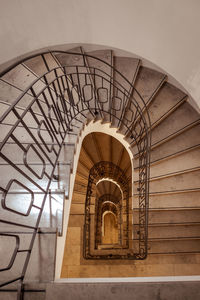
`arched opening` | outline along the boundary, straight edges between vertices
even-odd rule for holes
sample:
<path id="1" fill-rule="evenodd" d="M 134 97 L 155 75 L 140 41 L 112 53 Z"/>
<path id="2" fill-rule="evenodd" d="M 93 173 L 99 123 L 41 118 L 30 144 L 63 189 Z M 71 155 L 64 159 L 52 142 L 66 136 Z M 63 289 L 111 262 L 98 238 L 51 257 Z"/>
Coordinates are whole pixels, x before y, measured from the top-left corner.
<path id="1" fill-rule="evenodd" d="M 122 208 L 121 210 L 122 205 L 123 193 L 119 186 L 114 182 L 107 179 L 100 180 L 97 184 L 97 189 L 95 205 L 95 249 L 101 249 L 105 248 L 109 246 L 115 248 L 121 248 L 122 236 Z M 112 216 L 105 217 L 109 212 Z M 106 189 L 102 191 L 103 187 Z M 113 220 L 112 215 L 114 218 Z"/>
<path id="2" fill-rule="evenodd" d="M 113 247 L 114 245 L 118 245 L 119 242 L 118 237 L 118 228 L 119 224 L 118 223 L 118 219 L 116 215 L 111 211 L 105 211 L 102 216 L 102 245 L 104 245 L 107 247 Z"/>
<path id="3" fill-rule="evenodd" d="M 92 132 L 84 138 L 81 149 L 77 168 L 69 220 L 68 231 L 65 248 L 64 261 L 67 254 L 73 246 L 71 241 L 70 232 L 79 232 L 77 244 L 80 250 L 81 262 L 87 264 L 86 260 L 91 254 L 91 259 L 110 259 L 111 256 L 120 260 L 120 256 L 126 259 L 133 251 L 133 237 L 131 233 L 133 221 L 132 214 L 132 177 L 133 171 L 130 156 L 124 146 L 115 138 L 107 134 L 99 132 Z M 91 183 L 88 176 L 94 176 Z M 87 193 L 88 186 L 92 189 Z M 86 194 L 89 198 L 86 201 Z M 86 229 L 87 223 L 89 227 Z"/>

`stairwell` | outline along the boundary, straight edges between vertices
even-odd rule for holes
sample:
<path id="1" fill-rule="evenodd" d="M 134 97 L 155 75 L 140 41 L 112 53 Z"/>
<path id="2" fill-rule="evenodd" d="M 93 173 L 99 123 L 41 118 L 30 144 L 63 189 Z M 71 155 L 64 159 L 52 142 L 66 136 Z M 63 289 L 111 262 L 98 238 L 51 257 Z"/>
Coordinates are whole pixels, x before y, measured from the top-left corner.
<path id="1" fill-rule="evenodd" d="M 119 284 L 78 284 L 71 284 L 52 283 L 55 278 L 55 268 L 62 270 L 61 276 L 65 278 L 180 276 L 200 275 L 200 245 L 199 164 L 200 160 L 199 123 L 199 114 L 191 105 L 186 94 L 169 82 L 166 75 L 143 65 L 142 61 L 136 58 L 116 57 L 112 50 L 100 50 L 92 52 L 86 52 L 80 47 L 67 52 L 57 51 L 35 55 L 15 65 L 1 74 L 0 84 L 1 126 L 0 130 L 1 142 L 1 172 L 0 187 L 1 191 L 0 230 L 1 248 L 0 255 L 1 282 L 0 299 L 20 299 L 20 289 L 24 289 L 24 299 L 66 299 L 98 299 L 96 294 L 108 300 L 125 293 L 128 300 L 136 290 L 135 300 L 142 296 L 146 299 L 165 299 L 167 289 L 178 289 L 171 294 L 171 299 L 182 299 L 183 291 L 187 299 L 198 299 L 198 282 L 185 283 Z M 87 136 L 88 144 L 83 142 L 84 130 L 90 127 L 94 142 L 95 136 L 92 130 L 93 124 L 97 124 L 121 135 L 129 146 L 131 162 L 128 171 L 133 178 L 133 192 L 132 196 L 133 204 L 129 207 L 132 242 L 143 247 L 134 249 L 138 259 L 148 257 L 143 260 L 85 260 L 82 255 L 84 208 L 88 174 L 93 164 L 100 160 L 111 160 L 119 161 L 122 167 L 128 167 L 123 155 L 114 157 L 116 150 L 114 139 L 99 158 L 94 157 L 101 147 L 101 138 L 93 148 Z M 59 250 L 59 239 L 66 240 L 66 247 L 63 251 L 63 265 L 58 268 L 55 258 Z M 148 249 L 145 243 L 147 232 L 141 225 L 141 203 L 148 211 L 142 219 L 146 224 L 148 219 Z M 150 145 L 147 136 L 151 137 L 151 161 L 149 162 L 148 152 Z M 144 182 L 150 180 L 144 192 L 141 193 Z M 81 150 L 78 163 L 78 143 Z M 68 217 L 68 228 L 63 227 Z M 74 161 L 76 155 L 77 170 L 75 179 L 76 167 Z M 82 190 L 78 189 L 78 183 L 82 185 Z M 105 294 L 100 294 L 103 286 Z M 150 178 L 148 176 L 150 162 Z"/>

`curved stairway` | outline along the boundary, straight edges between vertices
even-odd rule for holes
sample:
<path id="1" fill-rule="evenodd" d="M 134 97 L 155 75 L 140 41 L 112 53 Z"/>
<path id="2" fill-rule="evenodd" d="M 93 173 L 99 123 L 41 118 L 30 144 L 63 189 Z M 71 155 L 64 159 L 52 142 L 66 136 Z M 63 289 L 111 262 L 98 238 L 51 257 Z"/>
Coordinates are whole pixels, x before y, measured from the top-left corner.
<path id="1" fill-rule="evenodd" d="M 56 241 L 56 228 L 62 236 L 62 222 L 63 202 L 69 197 L 70 175 L 73 170 L 74 153 L 80 136 L 87 124 L 94 122 L 109 123 L 110 127 L 118 130 L 129 144 L 133 157 L 133 207 L 129 207 L 133 220 L 131 231 L 134 240 L 139 241 L 144 252 L 136 249 L 139 258 L 145 258 L 147 253 L 147 234 L 146 227 L 141 225 L 142 219 L 146 225 L 148 217 L 148 255 L 146 260 L 134 262 L 127 261 L 113 262 L 110 266 L 99 263 L 83 263 L 78 266 L 67 265 L 67 277 L 101 277 L 106 274 L 111 277 L 181 275 L 199 275 L 200 244 L 199 165 L 200 160 L 199 123 L 199 114 L 191 105 L 186 94 L 168 82 L 166 75 L 144 66 L 140 59 L 115 56 L 112 50 L 100 50 L 87 53 L 81 47 L 66 52 L 58 51 L 36 55 L 21 62 L 1 74 L 0 85 L 1 125 L 0 131 L 1 139 L 1 188 L 2 198 L 0 215 L 1 229 L 1 249 L 2 289 L 6 281 L 10 281 L 13 297 L 16 297 L 16 286 L 11 282 L 41 283 L 41 299 L 44 299 L 46 283 L 54 279 L 55 247 L 49 247 Z M 92 165 L 98 161 L 94 154 L 100 148 L 96 145 L 93 151 L 85 149 L 87 160 L 80 156 L 77 176 L 80 176 L 81 163 L 84 170 L 81 181 L 84 189 L 87 185 L 87 176 Z M 77 181 L 75 185 L 70 216 L 75 213 L 84 215 L 82 206 L 74 208 L 73 198 L 78 197 L 85 192 L 77 190 Z M 151 136 L 151 154 L 149 188 L 148 187 L 150 138 Z M 141 210 L 143 204 L 149 212 L 141 216 Z M 41 257 L 47 262 L 48 268 L 40 265 Z M 0 293 L 5 298 L 6 291 Z M 43 242 L 44 249 L 40 248 Z"/>

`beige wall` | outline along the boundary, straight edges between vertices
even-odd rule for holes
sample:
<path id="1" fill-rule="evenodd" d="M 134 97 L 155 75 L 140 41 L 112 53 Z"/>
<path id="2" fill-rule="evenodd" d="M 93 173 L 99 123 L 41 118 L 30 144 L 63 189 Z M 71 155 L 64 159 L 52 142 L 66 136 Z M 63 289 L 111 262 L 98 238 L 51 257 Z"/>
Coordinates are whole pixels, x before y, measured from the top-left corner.
<path id="1" fill-rule="evenodd" d="M 104 45 L 116 48 L 120 48 L 141 56 L 159 66 L 179 81 L 200 105 L 200 20 L 199 16 L 200 12 L 200 0 L 95 0 L 0 0 L 0 64 L 28 52 L 48 46 L 72 43 L 86 43 Z"/>

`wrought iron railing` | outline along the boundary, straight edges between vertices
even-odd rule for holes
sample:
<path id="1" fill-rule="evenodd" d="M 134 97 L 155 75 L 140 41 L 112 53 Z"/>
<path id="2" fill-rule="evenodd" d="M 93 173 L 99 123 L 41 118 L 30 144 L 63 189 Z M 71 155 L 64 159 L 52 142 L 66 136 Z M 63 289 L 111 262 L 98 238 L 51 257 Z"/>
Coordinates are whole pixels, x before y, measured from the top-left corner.
<path id="1" fill-rule="evenodd" d="M 0 283 L 0 287 L 16 282 L 20 282 L 18 297 L 22 295 L 21 291 L 23 282 L 44 208 L 45 202 L 52 183 L 52 179 L 57 177 L 56 168 L 59 160 L 59 156 L 67 134 L 71 131 L 77 129 L 89 119 L 103 118 L 110 122 L 115 119 L 119 127 L 124 127 L 131 138 L 135 140 L 138 149 L 139 157 L 139 252 L 134 254 L 134 259 L 144 259 L 147 254 L 148 195 L 149 191 L 148 186 L 151 138 L 150 133 L 151 126 L 148 111 L 142 98 L 132 85 L 123 75 L 101 59 L 85 54 L 60 51 L 52 51 L 34 55 L 17 62 L 0 74 L 1 87 L 5 85 L 10 87 L 10 93 L 14 89 L 18 91 L 18 95 L 3 112 L 0 119 L 1 142 L 0 146 L 1 180 L 1 209 L 0 222 L 2 226 L 0 236 L 15 241 L 15 246 L 9 263 L 0 270 L 2 274 L 11 270 L 17 257 L 22 253 L 24 254 L 21 265 L 21 269 L 18 275 L 13 276 L 11 271 L 7 279 Z M 54 66 L 50 67 L 47 60 L 47 54 L 51 56 L 57 63 L 56 54 L 81 56 L 84 63 L 80 65 Z M 33 76 L 33 80 L 24 88 L 15 85 L 11 78 L 13 70 L 17 71 L 13 76 L 23 76 L 23 72 L 18 72 L 18 68 L 29 71 Z M 22 240 L 19 233 L 9 234 L 7 228 L 21 228 L 31 230 L 32 235 L 28 248 L 22 248 Z M 46 71 L 36 77 L 34 73 L 26 67 L 28 62 L 38 58 L 43 61 Z M 104 69 L 92 67 L 92 61 L 98 61 L 112 71 L 108 74 Z M 22 197 L 26 204 L 25 208 L 14 206 Z M 15 194 L 20 194 L 20 199 L 16 198 L 13 206 L 13 198 Z M 1 100 L 1 106 L 4 107 L 9 104 Z M 111 74 L 118 74 L 117 81 Z M 35 165 L 35 159 L 38 163 L 39 167 Z M 31 218 L 33 210 L 35 218 Z M 145 107 L 146 115 L 142 114 Z M 90 65 L 87 63 L 90 58 Z"/>
<path id="2" fill-rule="evenodd" d="M 134 255 L 131 251 L 129 244 L 130 225 L 129 222 L 129 188 L 130 184 L 124 172 L 117 166 L 111 162 L 101 161 L 93 166 L 89 173 L 88 184 L 85 203 L 85 213 L 84 236 L 84 247 L 83 252 L 84 258 L 89 259 L 110 259 L 110 253 L 109 255 L 97 253 L 95 245 L 95 236 L 93 244 L 91 238 L 92 227 L 95 227 L 92 223 L 90 208 L 91 204 L 91 196 L 95 197 L 96 186 L 99 181 L 103 179 L 107 179 L 112 180 L 117 183 L 120 187 L 122 191 L 121 208 L 121 212 L 125 217 L 122 222 L 122 226 L 123 230 L 121 246 L 125 249 L 130 250 L 123 254 L 124 259 L 131 257 L 131 254 Z M 119 258 L 118 253 L 117 255 L 113 254 L 112 257 L 114 259 Z M 92 247 L 92 243 L 94 246 Z M 95 220 L 92 221 L 95 222 Z"/>

